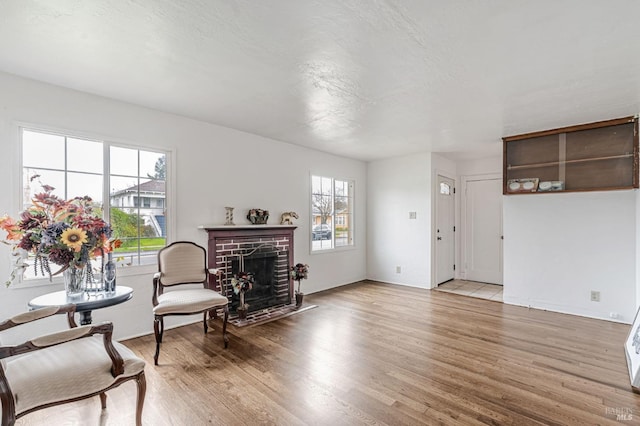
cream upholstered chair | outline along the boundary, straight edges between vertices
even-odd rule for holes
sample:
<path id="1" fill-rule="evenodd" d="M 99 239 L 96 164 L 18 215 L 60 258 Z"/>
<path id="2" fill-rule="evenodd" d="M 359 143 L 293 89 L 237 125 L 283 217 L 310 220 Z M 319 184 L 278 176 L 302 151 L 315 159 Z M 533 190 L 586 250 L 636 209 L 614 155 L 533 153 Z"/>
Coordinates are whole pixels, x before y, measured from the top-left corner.
<path id="1" fill-rule="evenodd" d="M 0 394 L 2 426 L 15 424 L 16 419 L 39 409 L 99 395 L 103 409 L 107 408 L 105 392 L 129 380 L 133 380 L 137 383 L 136 424 L 141 425 L 142 411 L 146 389 L 144 370 L 145 362 L 136 356 L 125 346 L 112 340 L 113 325 L 109 322 L 98 325 L 87 325 L 78 327 L 74 320 L 75 305 L 67 305 L 60 307 L 48 307 L 21 314 L 0 323 L 0 331 L 61 313 L 67 313 L 70 329 L 36 338 L 15 346 L 0 346 Z"/>
<path id="2" fill-rule="evenodd" d="M 158 252 L 158 263 L 159 271 L 154 275 L 153 282 L 154 329 L 156 340 L 156 351 L 154 357 L 155 365 L 158 365 L 158 358 L 164 330 L 164 316 L 173 315 L 188 315 L 203 313 L 204 333 L 208 331 L 207 314 L 212 318 L 216 317 L 217 310 L 221 309 L 224 313 L 222 331 L 225 349 L 228 345 L 228 338 L 226 330 L 229 311 L 228 310 L 228 298 L 210 287 L 209 280 L 210 274 L 216 274 L 219 279 L 219 272 L 214 269 L 207 269 L 206 250 L 193 242 L 182 241 L 173 243 Z M 176 287 L 184 284 L 201 284 L 203 288 L 184 287 L 177 289 Z"/>

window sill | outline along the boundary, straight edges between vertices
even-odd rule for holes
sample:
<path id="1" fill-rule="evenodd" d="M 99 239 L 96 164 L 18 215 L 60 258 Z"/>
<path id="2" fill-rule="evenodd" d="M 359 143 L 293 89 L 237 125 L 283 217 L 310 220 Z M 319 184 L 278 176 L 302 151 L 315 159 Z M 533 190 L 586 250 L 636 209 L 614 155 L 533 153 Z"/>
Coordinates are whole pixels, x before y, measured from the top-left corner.
<path id="1" fill-rule="evenodd" d="M 310 254 L 313 255 L 320 254 L 324 254 L 340 252 L 356 250 L 358 248 L 354 245 L 351 245 L 347 246 L 343 246 L 331 248 L 324 249 L 312 250 L 310 248 Z"/>
<path id="2" fill-rule="evenodd" d="M 17 280 L 8 287 L 11 290 L 16 290 L 48 286 L 60 286 L 65 284 L 61 275 L 56 275 L 50 281 L 49 277 L 41 277 L 23 280 Z M 129 277 L 147 275 L 157 272 L 158 267 L 155 265 L 143 265 L 126 267 L 117 269 L 117 277 Z"/>

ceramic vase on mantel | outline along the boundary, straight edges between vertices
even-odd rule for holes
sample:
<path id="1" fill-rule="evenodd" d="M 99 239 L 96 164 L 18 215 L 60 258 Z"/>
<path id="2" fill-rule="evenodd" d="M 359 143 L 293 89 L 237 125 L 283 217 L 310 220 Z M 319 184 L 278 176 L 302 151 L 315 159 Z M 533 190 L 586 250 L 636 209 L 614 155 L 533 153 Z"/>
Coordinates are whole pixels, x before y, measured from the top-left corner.
<path id="1" fill-rule="evenodd" d="M 65 291 L 68 298 L 73 299 L 78 298 L 82 296 L 85 290 L 85 267 L 79 268 L 71 266 L 64 270 L 63 275 L 65 287 Z"/>

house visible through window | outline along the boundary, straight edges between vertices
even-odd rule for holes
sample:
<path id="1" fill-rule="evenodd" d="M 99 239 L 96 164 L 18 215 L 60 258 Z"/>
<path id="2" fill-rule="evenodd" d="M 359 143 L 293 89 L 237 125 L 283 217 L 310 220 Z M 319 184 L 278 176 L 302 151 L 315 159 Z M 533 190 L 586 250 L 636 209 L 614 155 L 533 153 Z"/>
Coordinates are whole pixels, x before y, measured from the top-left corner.
<path id="1" fill-rule="evenodd" d="M 354 181 L 340 180 L 327 177 L 312 176 L 311 200 L 312 220 L 311 233 L 312 251 L 326 250 L 344 246 L 350 246 L 354 244 L 354 225 L 353 220 L 354 198 Z"/>
<path id="2" fill-rule="evenodd" d="M 77 138 L 66 135 L 22 129 L 22 159 L 23 175 L 22 180 L 23 208 L 29 205 L 34 195 L 42 191 L 42 184 L 54 187 L 53 193 L 61 198 L 68 199 L 78 196 L 89 196 L 113 228 L 114 236 L 122 241 L 122 246 L 115 251 L 119 266 L 129 266 L 155 263 L 158 250 L 166 245 L 167 225 L 165 206 L 166 195 L 165 190 L 167 153 L 117 146 L 105 141 Z M 36 174 L 40 178 L 31 180 Z M 27 271 L 26 278 L 30 277 Z"/>

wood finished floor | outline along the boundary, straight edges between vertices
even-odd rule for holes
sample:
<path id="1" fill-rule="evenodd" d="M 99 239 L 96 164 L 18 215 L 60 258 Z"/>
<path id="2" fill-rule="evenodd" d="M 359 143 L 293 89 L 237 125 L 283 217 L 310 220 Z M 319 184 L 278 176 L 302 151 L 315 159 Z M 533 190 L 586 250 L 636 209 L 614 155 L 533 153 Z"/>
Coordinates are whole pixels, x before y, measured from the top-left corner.
<path id="1" fill-rule="evenodd" d="M 200 323 L 166 331 L 158 368 L 153 365 L 154 337 L 146 336 L 123 342 L 146 360 L 147 392 L 143 417 L 145 425 L 357 425 L 361 424 L 396 425 L 442 424 L 447 425 L 541 425 L 640 424 L 640 396 L 631 391 L 623 348 L 623 344 L 631 326 L 514 306 L 447 293 L 365 281 L 305 297 L 305 303 L 318 304 L 317 308 L 260 326 L 231 329 L 229 349 L 223 350 L 218 324 L 204 337 Z M 19 425 L 133 425 L 135 386 L 130 382 L 110 392 L 107 411 L 101 412 L 98 398 L 39 411 L 18 420 Z M 616 414 L 631 414 L 633 420 L 617 421 Z"/>

